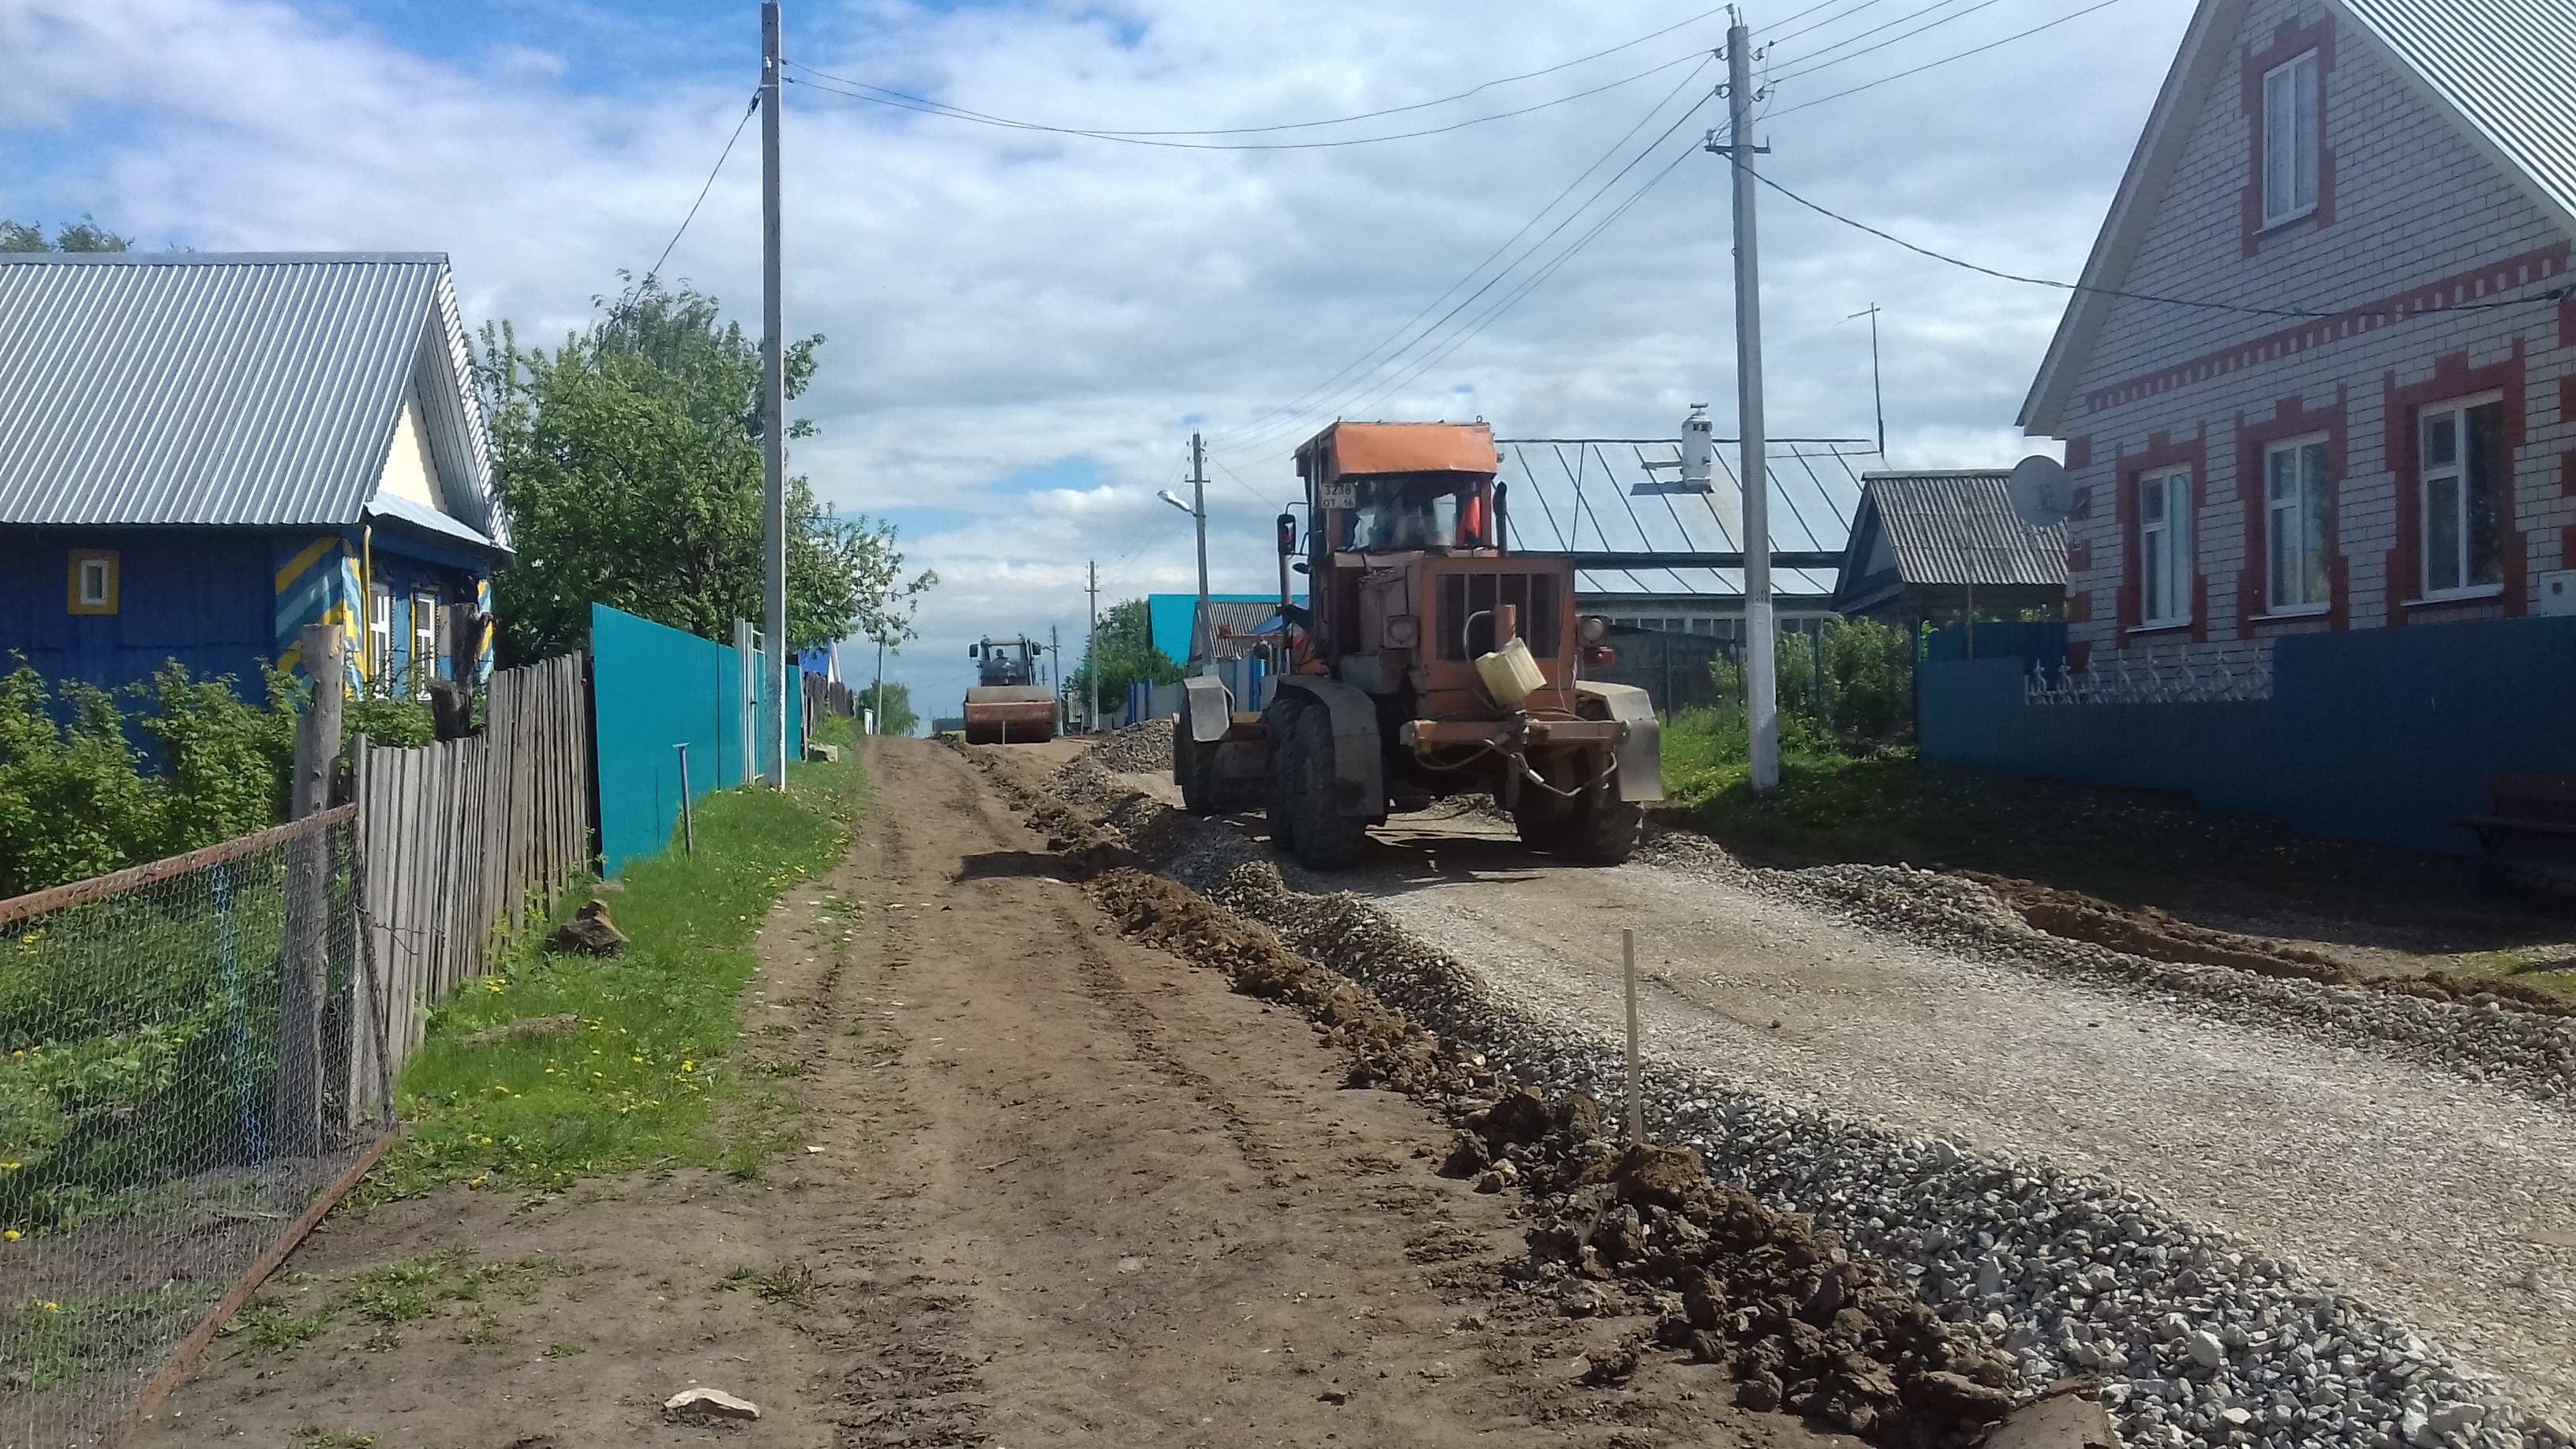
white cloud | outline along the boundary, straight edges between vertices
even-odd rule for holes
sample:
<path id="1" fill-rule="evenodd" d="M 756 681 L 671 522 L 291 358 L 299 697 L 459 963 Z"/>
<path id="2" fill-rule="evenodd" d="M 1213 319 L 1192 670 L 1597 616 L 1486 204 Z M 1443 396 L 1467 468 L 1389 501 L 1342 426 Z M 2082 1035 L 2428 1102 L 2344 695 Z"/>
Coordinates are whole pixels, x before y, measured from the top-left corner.
<path id="1" fill-rule="evenodd" d="M 965 125 L 790 87 L 786 115 L 789 328 L 828 334 L 822 374 L 797 409 L 822 427 L 795 459 L 826 497 L 851 510 L 944 509 L 907 537 L 916 558 L 939 569 L 912 675 L 938 704 L 976 634 L 1081 624 L 1083 561 L 1101 559 L 1105 600 L 1194 585 L 1188 521 L 1151 497 L 1177 480 L 1193 422 L 1218 438 L 1209 495 L 1218 586 L 1258 590 L 1275 580 L 1269 519 L 1291 484 L 1283 455 L 1327 413 L 1246 428 L 1360 355 L 1494 248 L 1674 85 L 1681 69 L 1529 116 L 1388 146 L 1255 153 L 1158 149 Z M 249 0 L 0 0 L 0 215 L 97 216 L 131 234 L 208 249 L 417 248 L 451 252 L 471 316 L 514 319 L 524 340 L 550 340 L 664 246 L 741 114 L 757 71 L 747 5 L 740 53 L 628 87 L 592 87 L 584 34 L 483 48 L 467 66 L 410 53 L 348 14 Z M 798 61 L 996 114 L 1135 129 L 1259 125 L 1412 103 L 1596 49 L 1682 18 L 1689 2 L 1324 4 L 1261 0 L 1132 0 L 1109 6 L 797 6 L 789 40 Z M 2171 4 L 2121 5 L 1982 56 L 1809 110 L 1788 106 L 2065 14 L 2071 0 L 2011 1 L 1777 88 L 1761 137 L 1785 186 L 1926 245 L 2039 276 L 2077 271 L 2185 17 Z M 1693 401 L 1733 418 L 1728 186 L 1722 158 L 1690 153 L 1648 198 L 1490 328 L 1407 382 L 1332 389 L 1325 399 L 1373 416 L 1483 415 L 1511 434 L 1670 432 Z M 1867 326 L 1846 314 L 1879 303 L 1891 450 L 1903 465 L 1986 464 L 2025 450 L 2011 423 L 2063 296 L 1972 276 L 1835 225 L 1767 191 L 1761 196 L 1772 431 L 1863 436 L 1872 430 Z M 757 318 L 757 123 L 744 136 L 668 267 Z M 1445 120 L 1570 93 L 1717 42 L 1713 20 L 1596 62 L 1383 123 Z M 1769 68 L 1786 76 L 1858 21 L 1779 42 Z M 1641 181 L 1719 118 L 1712 103 L 1628 178 Z M 1003 481 L 1067 459 L 1088 460 L 1081 480 L 1033 490 Z"/>

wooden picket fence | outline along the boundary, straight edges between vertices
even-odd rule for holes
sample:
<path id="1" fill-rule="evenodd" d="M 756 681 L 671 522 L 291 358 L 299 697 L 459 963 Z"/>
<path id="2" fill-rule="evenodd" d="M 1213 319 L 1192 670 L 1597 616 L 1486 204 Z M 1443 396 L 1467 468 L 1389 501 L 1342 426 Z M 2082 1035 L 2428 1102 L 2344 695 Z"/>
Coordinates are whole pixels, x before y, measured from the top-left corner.
<path id="1" fill-rule="evenodd" d="M 487 973 L 492 952 L 512 930 L 552 909 L 560 893 L 591 871 L 589 747 L 581 655 L 566 655 L 490 677 L 484 731 L 468 738 L 412 748 L 356 747 L 352 764 L 361 831 L 361 955 L 353 993 L 350 1071 L 352 1118 L 387 1121 L 390 1085 L 423 1038 L 429 1007 L 461 983 Z"/>

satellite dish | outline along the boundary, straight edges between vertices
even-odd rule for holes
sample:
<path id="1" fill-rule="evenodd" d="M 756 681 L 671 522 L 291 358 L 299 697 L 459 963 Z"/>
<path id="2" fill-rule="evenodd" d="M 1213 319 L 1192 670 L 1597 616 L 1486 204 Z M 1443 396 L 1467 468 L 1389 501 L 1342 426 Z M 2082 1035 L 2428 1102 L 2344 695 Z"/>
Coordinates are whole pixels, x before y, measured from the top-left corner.
<path id="1" fill-rule="evenodd" d="M 2024 459 L 2013 468 L 2007 480 L 2007 492 L 2015 512 L 2026 526 L 2033 528 L 2051 527 L 2065 520 L 2072 508 L 2073 484 L 2063 465 L 2044 455 L 2034 455 Z"/>

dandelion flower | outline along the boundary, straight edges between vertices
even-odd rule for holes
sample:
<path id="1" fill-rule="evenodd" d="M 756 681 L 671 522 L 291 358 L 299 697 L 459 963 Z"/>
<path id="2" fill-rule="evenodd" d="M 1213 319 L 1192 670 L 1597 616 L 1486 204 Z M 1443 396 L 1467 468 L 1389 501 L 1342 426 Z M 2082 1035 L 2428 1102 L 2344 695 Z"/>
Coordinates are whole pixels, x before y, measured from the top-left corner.
<path id="1" fill-rule="evenodd" d="M 20 1230 L 12 1228 L 0 1233 L 0 1238 L 9 1241 L 17 1241 L 21 1236 Z"/>

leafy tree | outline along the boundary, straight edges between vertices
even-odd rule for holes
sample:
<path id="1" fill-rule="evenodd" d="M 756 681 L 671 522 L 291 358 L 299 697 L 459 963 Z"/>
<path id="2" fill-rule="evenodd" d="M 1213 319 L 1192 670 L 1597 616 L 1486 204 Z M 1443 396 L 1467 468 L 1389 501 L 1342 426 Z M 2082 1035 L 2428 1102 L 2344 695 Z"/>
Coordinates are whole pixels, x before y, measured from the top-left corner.
<path id="1" fill-rule="evenodd" d="M 896 736 L 909 736 L 920 726 L 920 718 L 910 702 L 908 685 L 885 680 L 882 684 L 882 714 L 878 722 L 878 733 Z M 860 708 L 877 708 L 879 684 L 872 683 L 857 690 L 856 697 Z"/>
<path id="2" fill-rule="evenodd" d="M 1794 726 L 1817 747 L 1866 750 L 1903 743 L 1911 738 L 1913 719 L 1913 641 L 1907 632 L 1867 618 L 1832 620 L 1819 636 L 1783 631 L 1775 650 L 1775 688 L 1785 732 Z M 1744 665 L 1722 657 L 1709 666 L 1720 695 L 1740 710 L 1744 687 Z"/>
<path id="3" fill-rule="evenodd" d="M 494 582 L 503 653 L 513 661 L 540 658 L 584 643 L 593 601 L 721 642 L 737 620 L 765 615 L 759 347 L 734 324 L 721 322 L 715 299 L 647 277 L 601 305 L 601 318 L 553 352 L 520 349 L 508 324 L 484 327 L 478 370 L 490 398 L 496 481 L 520 560 Z M 895 644 L 912 637 L 912 610 L 936 577 L 926 571 L 908 578 L 893 524 L 837 517 L 825 509 L 802 476 L 788 479 L 788 646 L 808 649 L 857 632 Z M 789 344 L 785 362 L 789 397 L 800 394 L 813 375 L 818 336 Z M 801 419 L 788 428 L 791 438 L 813 433 Z"/>
<path id="4" fill-rule="evenodd" d="M 85 215 L 80 223 L 58 226 L 54 243 L 47 245 L 41 224 L 0 220 L 0 252 L 22 253 L 56 251 L 67 253 L 102 253 L 123 252 L 129 249 L 132 239 L 119 236 L 96 224 L 93 218 Z"/>
<path id="5" fill-rule="evenodd" d="M 1139 682 L 1158 684 L 1173 683 L 1183 678 L 1186 669 L 1152 644 L 1149 605 L 1143 598 L 1114 604 L 1100 619 L 1097 647 L 1100 671 L 1100 699 L 1104 712 L 1115 708 L 1128 685 Z M 1087 653 L 1083 663 L 1070 673 L 1066 687 L 1068 699 L 1089 699 L 1092 662 Z"/>

